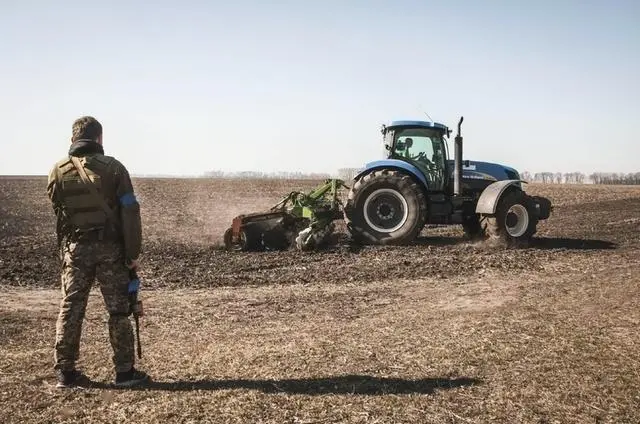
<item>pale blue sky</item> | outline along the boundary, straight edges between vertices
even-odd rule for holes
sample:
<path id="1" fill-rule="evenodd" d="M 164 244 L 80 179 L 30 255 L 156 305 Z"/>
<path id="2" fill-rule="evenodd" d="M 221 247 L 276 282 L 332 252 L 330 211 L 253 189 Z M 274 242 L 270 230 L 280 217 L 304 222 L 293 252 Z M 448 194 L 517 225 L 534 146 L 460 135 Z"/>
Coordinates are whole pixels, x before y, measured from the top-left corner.
<path id="1" fill-rule="evenodd" d="M 459 116 L 464 114 L 465 158 L 505 163 L 522 171 L 640 171 L 640 1 L 402 1 L 361 0 L 285 1 L 113 1 L 109 2 L 4 0 L 0 17 L 0 174 L 46 174 L 54 161 L 66 155 L 72 121 L 85 113 L 97 117 L 105 127 L 105 152 L 117 157 L 135 174 L 200 174 L 209 170 L 232 170 L 332 172 L 343 166 L 358 167 L 382 154 L 379 125 L 394 119 L 423 119 L 425 110 L 435 120 L 454 127 Z"/>

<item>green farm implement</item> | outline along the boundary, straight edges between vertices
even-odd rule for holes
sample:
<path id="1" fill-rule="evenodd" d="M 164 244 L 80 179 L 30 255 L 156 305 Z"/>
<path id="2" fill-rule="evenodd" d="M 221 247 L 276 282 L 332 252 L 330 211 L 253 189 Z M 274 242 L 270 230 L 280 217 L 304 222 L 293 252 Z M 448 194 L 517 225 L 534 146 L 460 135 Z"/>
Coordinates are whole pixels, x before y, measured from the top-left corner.
<path id="1" fill-rule="evenodd" d="M 343 206 L 338 194 L 341 188 L 349 189 L 341 179 L 328 179 L 322 185 L 307 193 L 299 191 L 292 191 L 267 211 L 240 215 L 233 219 L 231 227 L 227 229 L 224 235 L 224 242 L 227 249 L 232 250 L 250 251 L 267 250 L 282 250 L 294 245 L 300 250 L 312 250 L 327 245 L 335 229 L 334 220 L 343 218 Z"/>

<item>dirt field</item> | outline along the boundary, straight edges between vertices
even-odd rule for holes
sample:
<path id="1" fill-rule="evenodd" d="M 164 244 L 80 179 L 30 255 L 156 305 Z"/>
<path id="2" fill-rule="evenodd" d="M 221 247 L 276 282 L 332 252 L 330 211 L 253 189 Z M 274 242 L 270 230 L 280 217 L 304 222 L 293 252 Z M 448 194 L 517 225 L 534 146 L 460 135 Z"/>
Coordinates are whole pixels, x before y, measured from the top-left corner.
<path id="1" fill-rule="evenodd" d="M 458 227 L 428 229 L 413 247 L 355 249 L 344 243 L 327 252 L 303 253 L 293 251 L 252 254 L 227 253 L 219 248 L 222 234 L 235 214 L 266 208 L 289 190 L 314 187 L 315 182 L 146 179 L 134 181 L 143 212 L 145 242 L 141 273 L 146 314 L 142 324 L 143 358 L 138 366 L 151 373 L 155 381 L 142 390 L 113 390 L 109 385 L 113 378 L 104 306 L 97 290 L 92 294 L 83 333 L 80 367 L 93 379 L 95 387 L 76 391 L 56 391 L 52 366 L 52 350 L 58 301 L 59 264 L 55 247 L 54 222 L 42 178 L 1 178 L 0 191 L 0 423 L 90 422 L 359 423 L 640 423 L 640 294 L 640 187 L 564 186 L 528 185 L 527 192 L 549 196 L 556 206 L 551 219 L 541 224 L 533 247 L 521 250 L 493 250 L 463 241 Z"/>

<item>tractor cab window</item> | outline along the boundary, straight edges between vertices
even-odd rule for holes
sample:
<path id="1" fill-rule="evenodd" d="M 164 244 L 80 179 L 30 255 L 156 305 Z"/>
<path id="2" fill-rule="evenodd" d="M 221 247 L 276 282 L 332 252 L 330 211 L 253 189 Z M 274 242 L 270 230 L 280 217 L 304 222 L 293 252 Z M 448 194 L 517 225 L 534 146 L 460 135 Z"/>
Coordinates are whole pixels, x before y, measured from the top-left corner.
<path id="1" fill-rule="evenodd" d="M 446 158 L 446 153 L 444 149 L 444 140 L 440 132 L 428 129 L 415 128 L 417 129 L 404 129 L 396 132 L 395 137 L 395 142 L 393 154 L 394 158 L 405 160 L 415 165 L 423 172 L 433 191 L 444 188 L 444 170 Z"/>

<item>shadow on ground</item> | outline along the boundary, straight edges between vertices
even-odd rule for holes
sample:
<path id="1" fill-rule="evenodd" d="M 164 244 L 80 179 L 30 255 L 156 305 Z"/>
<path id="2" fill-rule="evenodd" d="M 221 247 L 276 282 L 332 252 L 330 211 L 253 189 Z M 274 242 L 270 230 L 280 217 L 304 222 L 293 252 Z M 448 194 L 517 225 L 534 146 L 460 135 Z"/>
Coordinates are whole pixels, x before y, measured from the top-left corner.
<path id="1" fill-rule="evenodd" d="M 616 243 L 604 240 L 590 239 L 557 238 L 547 238 L 543 237 L 541 238 L 534 238 L 531 240 L 530 247 L 537 249 L 559 249 L 582 250 L 610 250 L 615 249 L 619 246 Z"/>
<path id="2" fill-rule="evenodd" d="M 453 246 L 469 242 L 468 239 L 461 237 L 426 236 L 420 236 L 410 243 L 409 246 Z M 365 249 L 375 248 L 380 246 L 369 245 L 361 244 L 351 240 L 344 242 L 350 253 L 359 253 Z M 386 247 L 397 247 L 399 246 L 390 245 Z"/>
<path id="3" fill-rule="evenodd" d="M 280 393 L 314 395 L 339 394 L 374 395 L 397 394 L 431 394 L 437 391 L 481 384 L 482 380 L 464 377 L 452 379 L 440 378 L 430 378 L 413 380 L 394 378 L 385 378 L 362 375 L 348 375 L 344 376 L 321 378 L 270 380 L 250 380 L 244 379 L 222 380 L 204 380 L 165 382 L 152 381 L 142 386 L 128 389 L 135 390 L 184 391 L 244 389 L 261 391 L 265 393 Z M 111 385 L 96 383 L 92 387 L 99 388 L 114 388 Z"/>
<path id="4" fill-rule="evenodd" d="M 529 244 L 529 248 L 544 250 L 558 249 L 579 250 L 611 250 L 619 248 L 617 244 L 610 241 L 594 239 L 534 237 Z M 409 244 L 412 246 L 431 246 L 438 247 L 462 245 L 466 243 L 472 243 L 477 246 L 481 246 L 484 242 L 479 240 L 473 241 L 463 237 L 457 237 L 434 236 L 430 237 L 419 237 Z M 358 253 L 366 247 L 354 243 L 349 246 L 349 250 L 353 253 Z"/>

